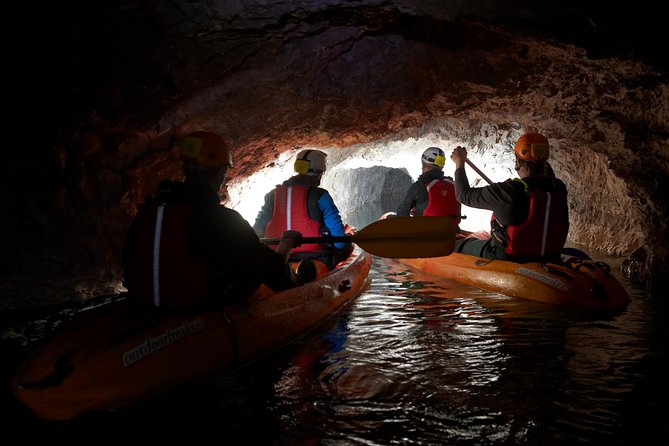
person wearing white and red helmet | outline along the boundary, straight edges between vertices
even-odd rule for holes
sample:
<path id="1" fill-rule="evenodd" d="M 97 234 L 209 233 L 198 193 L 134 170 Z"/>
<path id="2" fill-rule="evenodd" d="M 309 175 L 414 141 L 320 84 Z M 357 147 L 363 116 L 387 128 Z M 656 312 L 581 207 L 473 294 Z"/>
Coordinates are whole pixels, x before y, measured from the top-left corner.
<path id="1" fill-rule="evenodd" d="M 400 216 L 452 216 L 457 226 L 461 220 L 461 205 L 456 199 L 453 180 L 450 176 L 446 176 L 443 171 L 445 163 L 445 153 L 440 147 L 428 147 L 421 156 L 422 173 L 418 178 L 409 188 L 394 214 L 385 214 L 389 217 Z"/>

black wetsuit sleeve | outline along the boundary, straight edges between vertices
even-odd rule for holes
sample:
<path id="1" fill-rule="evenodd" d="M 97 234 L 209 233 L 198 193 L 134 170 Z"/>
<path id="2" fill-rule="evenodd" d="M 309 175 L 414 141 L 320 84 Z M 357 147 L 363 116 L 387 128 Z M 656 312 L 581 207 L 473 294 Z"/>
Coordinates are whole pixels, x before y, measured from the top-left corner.
<path id="1" fill-rule="evenodd" d="M 272 249 L 260 241 L 258 236 L 250 225 L 237 211 L 218 205 L 212 212 L 199 233 L 209 235 L 206 239 L 200 240 L 199 246 L 205 246 L 207 251 L 206 255 L 213 260 L 213 265 L 219 265 L 220 270 L 228 272 L 225 277 L 238 283 L 238 288 L 245 288 L 252 292 L 263 282 L 275 291 L 291 288 L 289 265 L 284 262 L 283 258 Z M 197 229 L 193 232 L 198 233 Z"/>
<path id="2" fill-rule="evenodd" d="M 473 208 L 489 210 L 493 212 L 497 221 L 503 225 L 518 224 L 524 219 L 527 214 L 525 206 L 518 206 L 518 204 L 527 202 L 523 186 L 519 184 L 517 185 L 512 181 L 507 181 L 482 187 L 470 188 L 464 167 L 455 170 L 455 184 L 456 196 L 459 202 L 463 205 Z"/>
<path id="3" fill-rule="evenodd" d="M 400 203 L 396 211 L 397 216 L 409 216 L 411 210 L 415 207 L 417 202 L 420 201 L 421 196 L 425 193 L 425 187 L 417 181 L 410 186 L 405 195 L 403 199 Z"/>
<path id="4" fill-rule="evenodd" d="M 231 215 L 230 220 L 233 224 L 233 231 L 235 242 L 235 251 L 239 253 L 234 261 L 238 262 L 239 270 L 247 268 L 254 279 L 266 284 L 275 291 L 286 289 L 291 287 L 289 267 L 281 256 L 265 244 L 261 242 L 253 229 L 240 214 L 233 210 L 227 208 L 227 212 Z"/>

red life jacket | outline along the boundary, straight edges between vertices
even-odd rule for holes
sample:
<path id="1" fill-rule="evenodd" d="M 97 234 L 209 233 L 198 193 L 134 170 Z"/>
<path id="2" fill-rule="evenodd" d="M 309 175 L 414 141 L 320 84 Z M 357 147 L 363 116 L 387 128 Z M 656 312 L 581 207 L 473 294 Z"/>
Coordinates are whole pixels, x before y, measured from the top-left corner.
<path id="1" fill-rule="evenodd" d="M 316 237 L 320 236 L 320 222 L 311 218 L 308 213 L 308 207 L 307 196 L 311 186 L 276 186 L 274 197 L 274 206 L 272 218 L 268 223 L 265 232 L 265 237 L 270 238 L 280 238 L 285 230 L 295 230 L 300 232 L 303 237 Z M 304 244 L 292 250 L 293 253 L 298 252 L 317 252 L 323 249 L 322 244 Z M 276 249 L 278 245 L 271 246 Z"/>
<path id="2" fill-rule="evenodd" d="M 136 246 L 129 247 L 130 251 L 124 273 L 125 283 L 132 297 L 147 305 L 165 308 L 190 308 L 204 305 L 210 301 L 209 278 L 209 268 L 205 262 L 194 258 L 189 254 L 188 243 L 188 226 L 192 211 L 192 205 L 185 203 L 171 203 L 167 205 L 151 196 L 139 209 L 136 218 L 138 234 Z"/>
<path id="3" fill-rule="evenodd" d="M 421 216 L 451 216 L 456 217 L 455 223 L 459 224 L 461 220 L 461 203 L 456 200 L 454 181 L 444 178 L 442 179 L 436 179 L 427 184 L 426 187 L 428 194 L 428 204 Z"/>
<path id="4" fill-rule="evenodd" d="M 541 189 L 528 191 L 529 201 L 529 213 L 527 219 L 518 226 L 507 226 L 507 245 L 505 253 L 513 259 L 559 258 L 567 238 L 569 227 L 568 219 L 564 217 L 568 214 L 567 191 L 557 190 L 548 191 Z"/>

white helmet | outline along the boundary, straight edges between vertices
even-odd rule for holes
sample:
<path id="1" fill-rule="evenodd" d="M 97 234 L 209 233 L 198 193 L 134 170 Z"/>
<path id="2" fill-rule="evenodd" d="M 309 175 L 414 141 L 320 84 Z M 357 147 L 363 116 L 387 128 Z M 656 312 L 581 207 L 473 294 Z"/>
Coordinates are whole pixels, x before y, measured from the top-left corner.
<path id="1" fill-rule="evenodd" d="M 441 168 L 445 165 L 445 154 L 443 150 L 437 147 L 428 147 L 423 153 L 421 157 L 423 163 Z"/>
<path id="2" fill-rule="evenodd" d="M 326 170 L 326 160 L 327 154 L 318 150 L 304 150 L 299 152 L 294 163 L 294 169 L 296 173 L 312 176 L 316 176 Z"/>

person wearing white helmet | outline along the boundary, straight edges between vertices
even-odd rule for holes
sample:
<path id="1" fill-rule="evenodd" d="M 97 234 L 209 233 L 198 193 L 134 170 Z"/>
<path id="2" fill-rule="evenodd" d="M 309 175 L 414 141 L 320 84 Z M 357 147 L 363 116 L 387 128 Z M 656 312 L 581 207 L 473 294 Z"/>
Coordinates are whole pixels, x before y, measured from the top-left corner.
<path id="1" fill-rule="evenodd" d="M 569 220 L 566 184 L 555 177 L 548 163 L 549 153 L 549 140 L 532 128 L 518 138 L 515 144 L 514 151 L 516 156 L 515 169 L 520 177 L 482 187 L 470 188 L 465 169 L 467 158 L 466 150 L 458 145 L 450 156 L 456 167 L 455 174 L 456 193 L 459 201 L 470 207 L 493 211 L 489 237 L 481 238 L 471 236 L 456 241 L 455 252 L 486 258 L 511 260 L 518 262 L 541 261 L 559 261 L 569 231 Z"/>
<path id="2" fill-rule="evenodd" d="M 148 197 L 139 208 L 127 234 L 123 255 L 124 283 L 132 300 L 142 306 L 169 309 L 196 308 L 232 304 L 251 296 L 262 282 L 276 291 L 287 289 L 299 283 L 287 262 L 292 247 L 300 237 L 300 233 L 289 231 L 283 236 L 277 252 L 263 244 L 245 219 L 237 212 L 221 204 L 219 194 L 228 170 L 232 165 L 232 155 L 223 138 L 213 132 L 195 131 L 178 140 L 177 144 L 183 164 L 184 181 L 165 180 L 161 182 L 156 193 Z"/>
<path id="3" fill-rule="evenodd" d="M 461 220 L 461 204 L 456 200 L 453 179 L 443 173 L 443 169 L 445 162 L 445 155 L 442 149 L 435 147 L 428 147 L 421 156 L 422 172 L 416 181 L 410 186 L 395 213 L 387 216 L 452 216 L 457 226 Z"/>
<path id="4" fill-rule="evenodd" d="M 290 229 L 298 231 L 305 237 L 332 236 L 342 236 L 346 234 L 346 227 L 343 222 L 338 209 L 328 191 L 319 187 L 323 174 L 326 170 L 326 154 L 318 150 L 303 150 L 298 153 L 294 162 L 295 175 L 286 180 L 265 195 L 263 204 L 255 220 L 253 228 L 260 237 L 273 238 Z M 308 259 L 316 259 L 322 261 L 330 269 L 350 255 L 351 243 L 303 244 L 292 249 L 291 260 Z"/>

